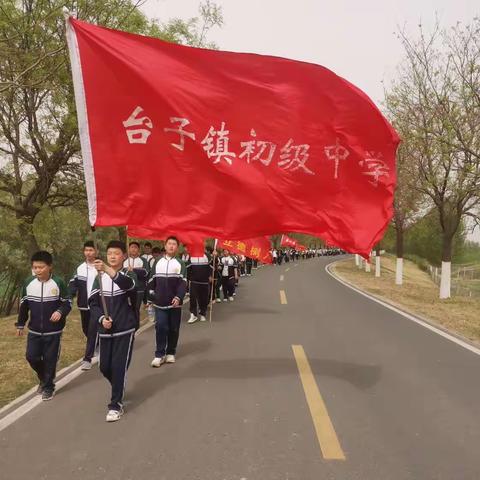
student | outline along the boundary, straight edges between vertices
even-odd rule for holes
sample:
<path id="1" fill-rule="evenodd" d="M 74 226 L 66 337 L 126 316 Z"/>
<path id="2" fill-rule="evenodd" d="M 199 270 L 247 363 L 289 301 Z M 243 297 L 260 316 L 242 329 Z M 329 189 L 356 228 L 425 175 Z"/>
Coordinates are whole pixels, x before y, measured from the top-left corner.
<path id="1" fill-rule="evenodd" d="M 230 255 L 229 251 L 225 249 L 223 252 L 223 255 L 220 261 L 221 278 L 224 298 L 224 302 L 230 301 L 234 301 L 235 285 L 235 281 L 238 275 L 237 270 L 236 264 L 234 258 Z"/>
<path id="2" fill-rule="evenodd" d="M 28 332 L 26 352 L 26 358 L 32 368 L 36 373 L 39 380 L 39 386 L 37 392 L 42 395 L 42 400 L 47 401 L 53 398 L 55 390 L 55 378 L 60 349 L 61 334 L 65 325 L 67 315 L 71 310 L 71 303 L 66 285 L 60 278 L 52 274 L 53 259 L 50 253 L 45 251 L 38 251 L 31 258 L 31 264 L 34 275 L 28 278 L 23 285 L 19 311 L 16 325 L 18 337 L 23 335 L 25 325 L 28 320 Z"/>
<path id="3" fill-rule="evenodd" d="M 136 309 L 137 315 L 140 319 L 140 308 L 143 301 L 146 305 L 147 301 L 145 296 L 146 284 L 148 277 L 149 270 L 147 261 L 140 256 L 140 244 L 134 240 L 129 243 L 128 258 L 123 262 L 123 267 L 135 273 L 136 277 L 137 298 L 135 307 Z"/>
<path id="4" fill-rule="evenodd" d="M 191 256 L 186 268 L 187 272 L 187 277 L 190 283 L 190 310 L 191 314 L 187 323 L 191 324 L 199 320 L 202 322 L 206 322 L 206 314 L 209 302 L 210 280 L 212 276 L 212 266 L 209 256 L 206 252 L 202 257 L 192 257 Z"/>
<path id="5" fill-rule="evenodd" d="M 221 288 L 222 284 L 221 277 L 222 279 L 221 273 L 220 258 L 218 254 L 217 250 L 213 250 L 212 255 L 213 255 L 211 263 L 212 267 L 213 275 L 213 283 L 212 288 L 214 288 L 215 300 L 216 304 L 221 302 Z"/>
<path id="6" fill-rule="evenodd" d="M 162 254 L 162 249 L 159 247 L 153 247 L 152 252 L 152 257 L 149 261 L 148 265 L 149 269 L 149 273 L 153 268 L 153 266 L 158 259 L 162 256 L 163 256 L 164 252 L 164 250 Z"/>
<path id="7" fill-rule="evenodd" d="M 97 339 L 98 327 L 98 323 L 91 319 L 88 303 L 88 298 L 92 288 L 93 283 L 97 275 L 97 271 L 94 266 L 94 264 L 97 254 L 93 241 L 85 241 L 83 249 L 83 253 L 86 261 L 78 266 L 73 277 L 69 283 L 69 291 L 72 298 L 77 297 L 77 306 L 80 311 L 82 330 L 86 338 L 86 346 L 83 361 L 81 366 L 82 370 L 90 370 L 91 368 Z"/>
<path id="8" fill-rule="evenodd" d="M 140 256 L 147 261 L 147 265 L 153 257 L 152 252 L 152 244 L 149 242 L 145 242 L 143 248 L 143 254 Z"/>
<path id="9" fill-rule="evenodd" d="M 153 293 L 155 312 L 156 345 L 155 356 L 151 363 L 152 367 L 158 368 L 164 363 L 175 364 L 175 357 L 179 336 L 183 300 L 186 293 L 185 266 L 183 262 L 175 257 L 178 251 L 179 242 L 176 237 L 168 237 L 165 243 L 166 254 L 155 263 L 147 288 Z"/>
<path id="10" fill-rule="evenodd" d="M 252 272 L 253 263 L 253 259 L 249 257 L 246 257 L 245 264 L 246 272 L 246 276 L 251 276 Z"/>
<path id="11" fill-rule="evenodd" d="M 99 324 L 99 369 L 111 385 L 111 397 L 106 418 L 106 422 L 114 422 L 120 419 L 123 413 L 123 399 L 127 372 L 131 359 L 135 333 L 139 326 L 139 319 L 135 307 L 137 298 L 136 279 L 134 272 L 122 267 L 126 252 L 125 243 L 114 239 L 107 246 L 107 264 L 98 258 L 93 264 L 101 277 L 101 282 L 97 276 L 93 285 L 89 300 L 90 309 L 92 318 Z M 100 292 L 101 286 L 106 308 L 105 313 Z"/>

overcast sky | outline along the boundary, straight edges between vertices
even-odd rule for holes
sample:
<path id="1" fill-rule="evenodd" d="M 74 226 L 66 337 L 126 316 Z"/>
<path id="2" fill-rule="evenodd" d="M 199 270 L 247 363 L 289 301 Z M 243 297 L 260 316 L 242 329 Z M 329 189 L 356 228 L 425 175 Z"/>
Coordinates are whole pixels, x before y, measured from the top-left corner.
<path id="1" fill-rule="evenodd" d="M 274 0 L 217 0 L 216 3 L 222 7 L 225 23 L 224 28 L 212 30 L 209 36 L 223 50 L 274 55 L 311 62 L 325 66 L 361 88 L 378 104 L 383 100 L 383 80 L 387 84 L 395 74 L 396 65 L 401 61 L 403 54 L 401 45 L 395 34 L 401 27 L 414 34 L 420 22 L 427 28 L 432 28 L 437 15 L 441 24 L 447 26 L 460 22 L 470 22 L 473 17 L 480 14 L 480 0 Z M 148 0 L 143 8 L 147 15 L 165 22 L 174 17 L 186 19 L 198 15 L 199 0 Z M 480 239 L 480 233 L 477 228 L 476 239 Z"/>

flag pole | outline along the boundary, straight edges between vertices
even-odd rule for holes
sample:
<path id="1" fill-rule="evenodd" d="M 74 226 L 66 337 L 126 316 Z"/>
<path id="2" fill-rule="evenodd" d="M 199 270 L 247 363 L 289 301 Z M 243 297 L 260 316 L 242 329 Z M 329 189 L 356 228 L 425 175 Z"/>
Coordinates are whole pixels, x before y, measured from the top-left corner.
<path id="1" fill-rule="evenodd" d="M 127 258 L 127 262 L 128 268 L 131 268 L 131 264 L 129 250 L 129 241 L 128 226 L 126 226 L 126 242 Z"/>
<path id="2" fill-rule="evenodd" d="M 103 288 L 102 276 L 102 272 L 97 272 L 97 277 L 99 285 L 100 295 L 102 308 L 105 319 L 108 320 L 110 319 L 104 295 Z M 95 226 L 91 226 L 91 228 L 94 244 L 95 249 L 97 253 L 97 255 L 99 254 L 98 241 Z"/>
<path id="3" fill-rule="evenodd" d="M 216 239 L 215 238 L 213 253 L 213 260 L 212 265 L 213 269 L 212 274 L 212 285 L 210 299 L 210 300 L 209 324 L 210 323 L 212 322 L 213 300 L 215 285 L 216 260 L 217 255 L 216 250 L 218 240 Z"/>

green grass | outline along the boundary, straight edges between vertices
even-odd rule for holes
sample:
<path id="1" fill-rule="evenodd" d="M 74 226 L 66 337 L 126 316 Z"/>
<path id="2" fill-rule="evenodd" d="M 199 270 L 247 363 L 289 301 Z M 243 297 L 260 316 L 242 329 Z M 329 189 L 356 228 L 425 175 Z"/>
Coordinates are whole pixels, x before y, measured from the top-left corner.
<path id="1" fill-rule="evenodd" d="M 38 383 L 37 377 L 25 359 L 26 344 L 27 334 L 17 338 L 15 324 L 16 316 L 0 318 L 0 407 L 8 403 L 25 392 Z M 67 318 L 67 324 L 62 335 L 61 346 L 61 353 L 57 370 L 73 363 L 83 356 L 85 345 L 85 338 L 82 331 L 80 317 L 76 309 Z"/>

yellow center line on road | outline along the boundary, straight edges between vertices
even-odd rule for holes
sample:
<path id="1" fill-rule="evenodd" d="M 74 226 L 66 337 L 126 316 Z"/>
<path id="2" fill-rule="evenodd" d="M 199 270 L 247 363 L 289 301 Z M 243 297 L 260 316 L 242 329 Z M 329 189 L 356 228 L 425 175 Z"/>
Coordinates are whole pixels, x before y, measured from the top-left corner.
<path id="1" fill-rule="evenodd" d="M 284 281 L 284 275 L 281 275 L 280 277 L 280 281 Z"/>
<path id="2" fill-rule="evenodd" d="M 284 290 L 280 290 L 280 298 L 281 304 L 285 304 L 284 305 L 288 303 L 287 300 L 286 294 Z"/>
<path id="3" fill-rule="evenodd" d="M 322 454 L 324 459 L 329 460 L 345 460 L 345 455 L 341 447 L 331 420 L 313 374 L 309 363 L 302 345 L 292 345 L 292 348 L 305 394 L 312 418 Z"/>

